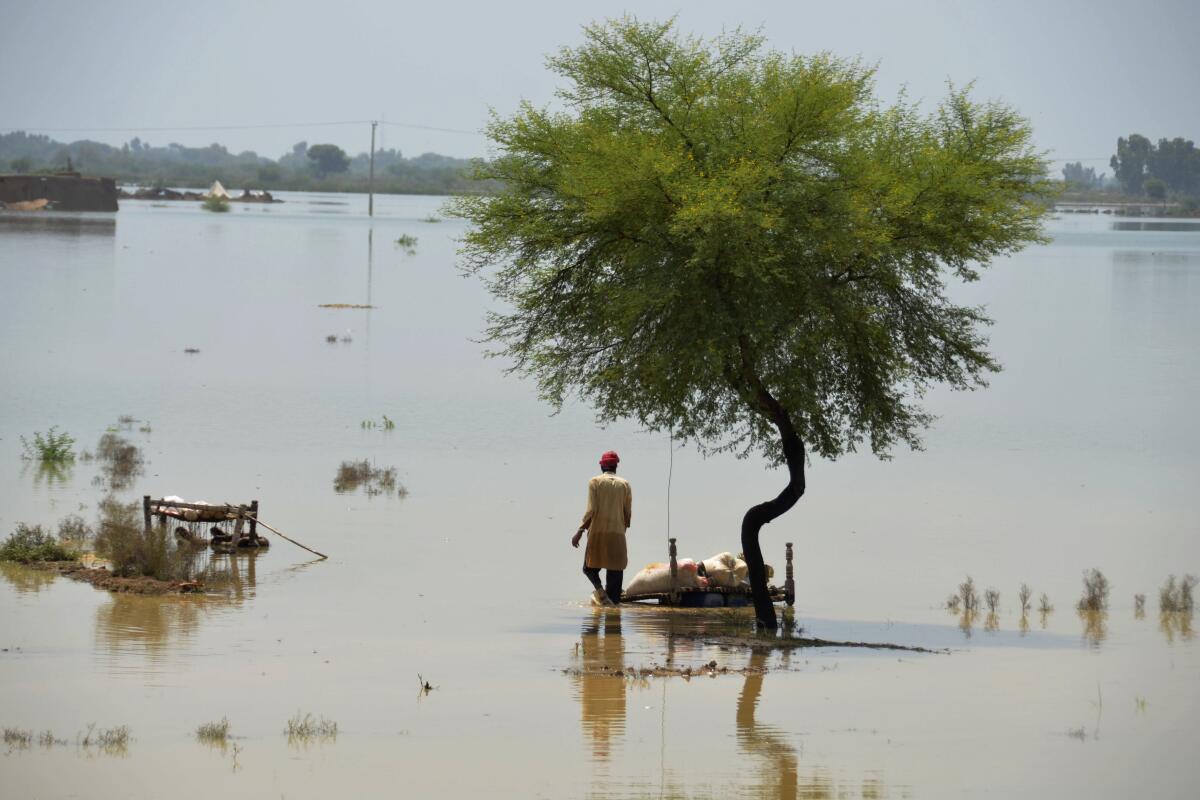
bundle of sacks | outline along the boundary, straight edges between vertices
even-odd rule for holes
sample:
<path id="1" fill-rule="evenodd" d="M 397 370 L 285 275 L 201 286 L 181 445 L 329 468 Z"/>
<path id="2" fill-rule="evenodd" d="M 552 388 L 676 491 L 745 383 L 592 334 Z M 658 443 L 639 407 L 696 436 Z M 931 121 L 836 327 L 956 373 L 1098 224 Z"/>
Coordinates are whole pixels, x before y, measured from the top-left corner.
<path id="1" fill-rule="evenodd" d="M 678 589 L 703 589 L 711 587 L 736 588 L 748 584 L 748 567 L 741 557 L 725 552 L 700 562 L 689 559 L 677 559 Z M 671 591 L 671 577 L 669 563 L 651 563 L 637 573 L 624 591 L 629 595 L 667 593 Z M 773 568 L 767 564 L 766 568 L 768 580 L 773 576 Z"/>

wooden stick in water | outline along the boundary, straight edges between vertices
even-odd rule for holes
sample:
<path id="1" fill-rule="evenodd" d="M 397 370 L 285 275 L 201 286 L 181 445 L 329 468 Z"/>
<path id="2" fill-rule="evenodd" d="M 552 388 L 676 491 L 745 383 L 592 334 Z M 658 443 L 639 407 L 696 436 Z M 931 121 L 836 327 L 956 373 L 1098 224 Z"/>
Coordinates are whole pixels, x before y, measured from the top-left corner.
<path id="1" fill-rule="evenodd" d="M 323 559 L 328 559 L 328 556 L 304 545 L 292 539 L 255 516 L 247 514 L 247 518 L 253 519 L 258 524 L 289 542 L 296 545 L 301 548 L 318 556 Z"/>

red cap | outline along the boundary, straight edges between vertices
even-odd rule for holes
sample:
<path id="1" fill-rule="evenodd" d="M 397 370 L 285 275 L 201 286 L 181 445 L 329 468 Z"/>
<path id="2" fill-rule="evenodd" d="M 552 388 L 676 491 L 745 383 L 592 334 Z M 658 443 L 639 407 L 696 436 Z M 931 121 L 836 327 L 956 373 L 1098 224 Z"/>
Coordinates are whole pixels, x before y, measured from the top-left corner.
<path id="1" fill-rule="evenodd" d="M 611 450 L 602 454 L 600 458 L 600 466 L 603 468 L 610 467 L 614 467 L 619 463 L 620 459 L 616 452 Z"/>

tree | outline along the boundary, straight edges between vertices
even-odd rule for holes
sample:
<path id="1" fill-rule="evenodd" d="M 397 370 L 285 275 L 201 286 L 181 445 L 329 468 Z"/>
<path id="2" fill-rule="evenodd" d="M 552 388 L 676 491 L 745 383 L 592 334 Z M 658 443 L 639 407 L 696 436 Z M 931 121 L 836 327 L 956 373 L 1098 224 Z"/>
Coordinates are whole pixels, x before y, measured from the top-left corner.
<path id="1" fill-rule="evenodd" d="M 804 492 L 808 453 L 832 459 L 864 445 L 883 458 L 898 444 L 918 447 L 920 431 L 932 420 L 917 401 L 931 384 L 973 389 L 999 367 L 985 349 L 982 309 L 954 305 L 944 293 L 947 278 L 972 281 L 993 258 L 1040 240 L 1050 186 L 1027 122 L 1004 104 L 977 104 L 953 86 L 945 103 L 928 118 L 903 101 L 886 108 L 873 99 L 872 69 L 828 55 L 794 56 L 765 50 L 761 38 L 737 33 L 710 41 L 678 37 L 672 25 L 624 20 L 586 27 L 584 43 L 548 60 L 567 85 L 559 91 L 566 111 L 541 110 L 525 103 L 511 118 L 494 118 L 488 130 L 499 157 L 478 166 L 476 178 L 501 182 L 497 196 L 458 198 L 454 212 L 473 223 L 462 245 L 463 271 L 480 276 L 509 310 L 490 314 L 487 335 L 518 372 L 535 377 L 542 397 L 558 407 L 571 395 L 592 403 L 601 422 L 627 418 L 713 452 L 759 453 L 789 472 L 779 496 L 748 509 L 740 530 L 760 625 L 776 627 L 759 542 L 760 528 L 792 508 Z"/>
<path id="2" fill-rule="evenodd" d="M 1104 179 L 1103 175 L 1097 176 L 1093 167 L 1084 168 L 1081 162 L 1066 163 L 1062 171 L 1065 183 L 1070 187 L 1088 189 L 1101 187 Z"/>
<path id="3" fill-rule="evenodd" d="M 1161 201 L 1166 198 L 1167 190 L 1167 185 L 1162 179 L 1156 178 L 1149 178 L 1144 181 L 1144 189 L 1148 197 Z"/>
<path id="4" fill-rule="evenodd" d="M 1117 152 L 1110 160 L 1110 166 L 1113 171 L 1115 179 L 1120 183 L 1124 191 L 1130 194 L 1141 194 L 1143 190 L 1143 183 L 1147 174 L 1147 167 L 1153 146 L 1149 139 L 1139 134 L 1131 134 L 1128 140 L 1122 137 L 1118 139 Z"/>
<path id="5" fill-rule="evenodd" d="M 313 169 L 320 178 L 332 173 L 338 173 L 347 171 L 350 162 L 345 152 L 334 144 L 319 144 L 308 147 L 307 156 L 311 163 Z"/>

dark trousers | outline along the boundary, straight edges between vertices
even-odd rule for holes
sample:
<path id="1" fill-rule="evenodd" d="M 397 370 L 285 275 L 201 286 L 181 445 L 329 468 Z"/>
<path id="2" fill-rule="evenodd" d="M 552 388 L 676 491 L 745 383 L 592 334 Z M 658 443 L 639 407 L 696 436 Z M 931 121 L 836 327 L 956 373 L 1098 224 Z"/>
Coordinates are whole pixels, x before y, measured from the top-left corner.
<path id="1" fill-rule="evenodd" d="M 582 570 L 596 590 L 603 589 L 614 604 L 619 604 L 621 600 L 623 577 L 623 570 L 606 570 L 605 583 L 603 587 L 599 578 L 601 568 L 590 568 L 585 565 Z"/>

